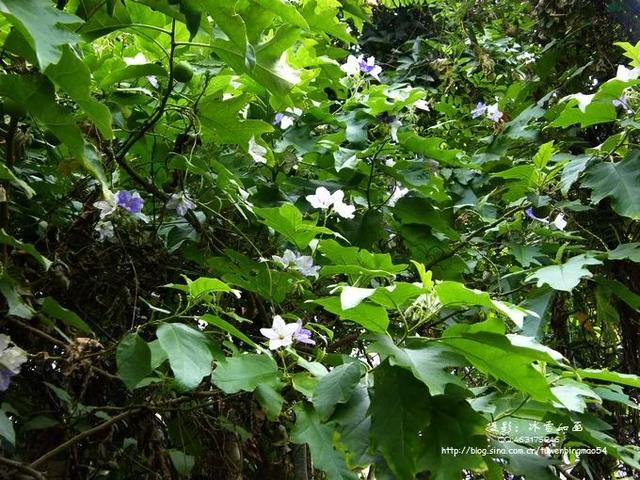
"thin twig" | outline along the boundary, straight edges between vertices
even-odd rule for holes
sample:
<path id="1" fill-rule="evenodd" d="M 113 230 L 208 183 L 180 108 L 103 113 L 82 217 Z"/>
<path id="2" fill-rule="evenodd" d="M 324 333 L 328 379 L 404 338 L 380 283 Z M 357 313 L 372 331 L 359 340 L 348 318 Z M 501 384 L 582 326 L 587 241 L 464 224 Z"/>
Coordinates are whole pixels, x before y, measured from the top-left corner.
<path id="1" fill-rule="evenodd" d="M 45 476 L 40 472 L 36 470 L 30 466 L 22 463 L 18 461 L 13 460 L 0 456 L 0 464 L 8 466 L 27 474 L 34 478 L 38 480 L 45 480 Z"/>

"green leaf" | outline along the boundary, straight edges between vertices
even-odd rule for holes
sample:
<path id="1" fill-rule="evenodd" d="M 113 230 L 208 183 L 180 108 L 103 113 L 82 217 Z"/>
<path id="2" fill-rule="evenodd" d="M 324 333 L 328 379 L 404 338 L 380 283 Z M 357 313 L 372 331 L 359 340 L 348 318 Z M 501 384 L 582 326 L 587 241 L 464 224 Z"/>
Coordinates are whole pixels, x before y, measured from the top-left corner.
<path id="1" fill-rule="evenodd" d="M 607 369 L 577 369 L 576 373 L 579 377 L 621 384 L 622 385 L 627 385 L 636 388 L 640 388 L 640 378 L 636 375 L 614 372 L 610 371 Z"/>
<path id="2" fill-rule="evenodd" d="M 26 319 L 30 319 L 34 316 L 35 312 L 31 306 L 24 301 L 20 291 L 14 280 L 6 275 L 0 280 L 0 292 L 4 296 L 9 308 L 8 309 L 8 314 L 11 315 Z"/>
<path id="3" fill-rule="evenodd" d="M 269 420 L 276 421 L 280 414 L 284 403 L 284 399 L 277 389 L 268 384 L 259 384 L 255 389 L 255 395 L 257 400 L 264 410 Z"/>
<path id="4" fill-rule="evenodd" d="M 388 358 L 391 365 L 405 368 L 411 371 L 415 377 L 427 386 L 432 396 L 444 394 L 448 384 L 453 384 L 463 389 L 467 388 L 461 379 L 451 373 L 452 367 L 461 367 L 467 365 L 466 360 L 454 350 L 444 345 L 431 342 L 422 345 L 418 348 L 401 348 L 395 345 L 389 336 L 377 335 L 371 348 L 371 351 L 381 354 Z"/>
<path id="5" fill-rule="evenodd" d="M 536 153 L 533 158 L 533 162 L 537 169 L 543 170 L 551 159 L 556 150 L 554 146 L 554 140 L 541 145 Z"/>
<path id="6" fill-rule="evenodd" d="M 163 349 L 167 354 L 171 368 L 179 384 L 186 389 L 194 389 L 199 385 L 203 378 L 211 373 L 213 356 L 209 348 L 207 339 L 201 332 L 181 323 L 166 323 L 159 326 L 156 334 Z"/>
<path id="7" fill-rule="evenodd" d="M 0 436 L 7 440 L 11 445 L 15 445 L 15 432 L 13 424 L 4 411 L 0 409 Z"/>
<path id="8" fill-rule="evenodd" d="M 274 359 L 268 355 L 252 354 L 243 354 L 227 358 L 220 362 L 216 362 L 216 368 L 212 376 L 212 382 L 227 394 L 236 393 L 240 391 L 252 392 L 260 385 L 267 385 L 279 390 L 281 386 L 278 374 L 278 368 Z"/>
<path id="9" fill-rule="evenodd" d="M 40 311 L 50 317 L 57 319 L 70 326 L 75 328 L 84 333 L 92 333 L 92 330 L 86 322 L 85 322 L 74 312 L 61 306 L 53 297 L 45 297 L 42 302 Z"/>
<path id="10" fill-rule="evenodd" d="M 155 369 L 161 365 L 165 361 L 169 359 L 167 354 L 160 344 L 159 340 L 155 340 L 147 344 L 150 350 L 150 364 L 152 369 Z"/>
<path id="11" fill-rule="evenodd" d="M 23 180 L 19 178 L 2 162 L 0 165 L 0 179 L 7 180 L 11 182 L 15 185 L 22 189 L 27 199 L 31 199 L 35 195 L 35 191 L 30 187 L 28 183 Z"/>
<path id="12" fill-rule="evenodd" d="M 362 375 L 362 365 L 358 362 L 350 362 L 336 367 L 321 378 L 313 394 L 312 400 L 313 404 L 321 419 L 325 420 L 329 418 L 333 412 L 337 404 L 345 403 L 350 399 L 351 395 L 358 384 Z"/>
<path id="13" fill-rule="evenodd" d="M 339 316 L 343 320 L 350 320 L 360 325 L 366 329 L 372 332 L 382 333 L 386 331 L 389 323 L 387 312 L 383 307 L 366 303 L 361 303 L 355 307 L 345 310 L 342 309 L 339 297 L 326 297 L 313 301 L 328 311 Z"/>
<path id="14" fill-rule="evenodd" d="M 348 402 L 344 404 L 338 404 L 329 424 L 338 432 L 341 443 L 345 445 L 347 454 L 347 461 L 350 466 L 365 466 L 373 463 L 373 457 L 369 454 L 370 440 L 370 431 L 371 419 L 368 413 L 370 405 L 370 399 L 367 387 L 364 383 L 360 383 L 353 392 Z"/>
<path id="15" fill-rule="evenodd" d="M 212 17 L 216 24 L 227 36 L 242 55 L 246 56 L 248 42 L 245 22 L 241 16 L 236 12 L 235 7 L 238 1 L 230 0 L 199 0 L 201 7 Z"/>
<path id="16" fill-rule="evenodd" d="M 250 57 L 248 63 L 247 58 L 252 48 L 247 48 L 247 53 L 239 48 L 233 41 L 221 40 L 216 40 L 211 44 L 211 48 L 222 60 L 239 74 L 245 73 L 277 98 L 284 99 L 295 85 L 300 82 L 300 72 L 292 68 L 287 62 L 285 52 L 299 40 L 299 31 L 296 27 L 284 26 L 277 30 L 273 36 L 263 44 L 253 48 L 254 56 Z"/>
<path id="17" fill-rule="evenodd" d="M 383 364 L 374 370 L 374 386 L 370 409 L 371 421 L 371 445 L 382 454 L 397 478 L 406 479 L 414 478 L 421 469 L 419 465 L 424 446 L 421 433 L 431 420 L 430 397 L 424 385 L 416 380 L 410 372 L 400 368 Z"/>
<path id="18" fill-rule="evenodd" d="M 111 126 L 111 113 L 108 107 L 92 97 L 90 92 L 91 84 L 91 77 L 89 69 L 81 59 L 80 60 L 70 47 L 64 47 L 63 54 L 61 59 L 56 65 L 50 65 L 46 70 L 46 75 L 77 103 L 87 114 L 89 118 L 93 121 L 103 136 L 107 139 L 113 138 L 113 134 Z"/>
<path id="19" fill-rule="evenodd" d="M 148 76 L 165 77 L 168 75 L 164 67 L 160 65 L 152 63 L 146 63 L 148 64 L 128 65 L 123 68 L 112 71 L 110 73 L 100 80 L 100 86 L 105 89 L 114 84 L 129 79 L 135 79 Z"/>
<path id="20" fill-rule="evenodd" d="M 582 413 L 586 410 L 587 406 L 584 398 L 591 398 L 596 400 L 598 404 L 603 403 L 601 399 L 594 391 L 584 384 L 569 380 L 564 380 L 561 385 L 558 385 L 551 388 L 554 395 L 559 401 L 562 406 L 569 410 Z"/>
<path id="21" fill-rule="evenodd" d="M 0 0 L 0 12 L 7 16 L 12 25 L 17 29 L 35 52 L 41 70 L 44 71 L 49 65 L 58 63 L 62 55 L 63 47 L 77 43 L 79 35 L 61 26 L 64 25 L 77 25 L 83 23 L 82 19 L 57 8 L 48 0 Z"/>
<path id="22" fill-rule="evenodd" d="M 179 475 L 184 476 L 189 476 L 191 473 L 195 465 L 195 456 L 189 455 L 182 451 L 173 449 L 169 449 L 168 452 L 173 465 Z"/>
<path id="23" fill-rule="evenodd" d="M 591 200 L 595 205 L 605 198 L 611 198 L 612 208 L 620 215 L 639 220 L 640 216 L 640 154 L 634 154 L 617 163 L 609 162 L 600 162 L 590 167 L 587 171 L 581 186 L 592 189 Z"/>
<path id="24" fill-rule="evenodd" d="M 400 132 L 398 135 L 399 143 L 412 152 L 419 153 L 428 158 L 434 159 L 446 165 L 457 166 L 464 166 L 465 164 L 461 159 L 464 153 L 460 150 L 448 149 L 443 139 L 439 138 L 425 138 L 410 132 Z"/>
<path id="25" fill-rule="evenodd" d="M 340 245 L 337 241 L 330 239 L 320 240 L 318 250 L 332 263 L 322 267 L 321 276 L 332 276 L 339 273 L 350 275 L 361 275 L 375 277 L 391 277 L 406 270 L 408 266 L 407 264 L 394 264 L 390 254 L 372 253 L 365 249 L 354 247 L 347 247 Z"/>
<path id="26" fill-rule="evenodd" d="M 45 270 L 48 270 L 52 264 L 52 262 L 38 252 L 36 248 L 32 244 L 24 243 L 10 235 L 5 232 L 4 229 L 0 229 L 0 244 L 8 245 L 29 255 L 35 259 Z"/>
<path id="27" fill-rule="evenodd" d="M 611 260 L 622 260 L 627 259 L 640 264 L 640 242 L 635 242 L 631 243 L 622 244 L 618 245 L 614 250 L 608 252 L 608 258 Z"/>
<path id="28" fill-rule="evenodd" d="M 469 453 L 470 448 L 485 448 L 487 444 L 486 433 L 487 420 L 480 414 L 474 411 L 465 399 L 442 396 L 432 398 L 431 411 L 431 421 L 429 425 L 422 433 L 422 438 L 424 449 L 423 468 L 431 471 L 433 480 L 446 480 L 463 478 L 462 471 L 481 470 L 485 469 L 485 462 L 479 453 Z M 448 454 L 442 450 L 448 446 L 458 450 L 459 454 L 455 455 Z"/>
<path id="29" fill-rule="evenodd" d="M 135 333 L 131 333 L 123 338 L 118 345 L 116 352 L 116 362 L 119 375 L 129 390 L 133 390 L 137 384 L 151 373 L 151 352 L 148 345 L 140 336 Z"/>
<path id="30" fill-rule="evenodd" d="M 299 249 L 303 249 L 307 247 L 310 241 L 320 234 L 334 234 L 331 230 L 325 227 L 317 226 L 314 221 L 303 220 L 302 214 L 292 203 L 286 203 L 276 208 L 255 208 L 254 211 L 258 216 L 262 218 L 262 222 L 282 235 L 289 241 L 295 244 Z"/>
<path id="31" fill-rule="evenodd" d="M 547 401 L 555 399 L 545 377 L 532 363 L 542 361 L 553 363 L 558 363 L 559 359 L 557 352 L 550 351 L 541 345 L 533 343 L 532 339 L 515 335 L 505 336 L 504 324 L 495 318 L 483 322 L 471 325 L 463 324 L 456 324 L 449 327 L 438 341 L 455 349 L 480 371 L 485 374 L 501 380 L 519 390 L 529 393 L 533 398 L 542 401 Z"/>
<path id="32" fill-rule="evenodd" d="M 55 91 L 52 83 L 44 76 L 37 74 L 29 75 L 0 75 L 0 95 L 7 97 L 23 105 L 31 115 L 44 124 L 55 136 L 61 140 L 75 158 L 93 175 L 103 184 L 106 184 L 106 178 L 96 152 L 91 148 L 86 146 L 81 130 L 76 124 L 74 118 L 60 107 L 56 102 Z"/>
<path id="33" fill-rule="evenodd" d="M 475 305 L 484 307 L 494 311 L 502 313 L 512 320 L 519 328 L 523 328 L 523 322 L 526 315 L 531 313 L 519 307 L 500 301 L 491 299 L 488 293 L 465 287 L 462 283 L 450 281 L 445 281 L 436 285 L 435 289 L 443 306 L 468 305 Z"/>
<path id="34" fill-rule="evenodd" d="M 305 18 L 301 15 L 293 4 L 280 0 L 251 0 L 251 1 L 276 14 L 286 23 L 308 30 L 309 26 Z"/>
<path id="35" fill-rule="evenodd" d="M 537 270 L 533 274 L 526 278 L 526 282 L 537 278 L 537 286 L 540 287 L 547 284 L 555 290 L 565 291 L 569 292 L 577 286 L 582 278 L 592 278 L 592 273 L 585 267 L 589 265 L 598 265 L 603 263 L 599 260 L 586 254 L 582 254 L 571 258 L 563 264 L 544 267 Z"/>
<path id="36" fill-rule="evenodd" d="M 589 155 L 579 155 L 567 163 L 564 167 L 560 181 L 561 191 L 563 195 L 567 195 L 571 187 L 578 179 L 580 175 L 587 167 L 593 157 Z"/>
<path id="37" fill-rule="evenodd" d="M 328 480 L 357 480 L 358 477 L 352 472 L 348 468 L 343 454 L 333 447 L 333 429 L 321 422 L 318 414 L 312 407 L 300 402 L 294 409 L 295 412 L 296 422 L 291 432 L 290 439 L 293 443 L 301 444 L 306 443 L 309 447 L 314 466 L 325 473 Z"/>
<path id="38" fill-rule="evenodd" d="M 187 292 L 192 299 L 197 299 L 204 295 L 212 293 L 221 292 L 228 293 L 234 291 L 229 285 L 222 281 L 215 278 L 201 277 L 195 280 L 190 280 L 187 276 L 182 276 L 186 281 L 186 285 L 178 284 L 173 284 L 173 283 L 165 285 L 165 287 L 181 290 Z"/>
<path id="39" fill-rule="evenodd" d="M 198 116 L 202 124 L 204 132 L 221 144 L 236 144 L 247 145 L 252 137 L 258 137 L 264 133 L 273 132 L 273 127 L 269 124 L 260 120 L 250 119 L 246 120 L 240 119 L 239 111 L 249 103 L 252 97 L 248 95 L 241 95 L 225 100 L 220 100 L 217 96 L 211 95 L 203 98 L 198 107 Z"/>
<path id="40" fill-rule="evenodd" d="M 360 161 L 357 156 L 358 151 L 341 147 L 339 147 L 337 151 L 333 153 L 335 161 L 334 166 L 337 173 L 344 169 L 356 170 L 358 165 Z"/>
<path id="41" fill-rule="evenodd" d="M 215 326 L 246 343 L 254 348 L 258 348 L 257 347 L 256 343 L 251 340 L 251 339 L 230 323 L 222 319 L 217 316 L 210 314 L 206 314 L 199 317 L 204 321 L 211 325 Z"/>

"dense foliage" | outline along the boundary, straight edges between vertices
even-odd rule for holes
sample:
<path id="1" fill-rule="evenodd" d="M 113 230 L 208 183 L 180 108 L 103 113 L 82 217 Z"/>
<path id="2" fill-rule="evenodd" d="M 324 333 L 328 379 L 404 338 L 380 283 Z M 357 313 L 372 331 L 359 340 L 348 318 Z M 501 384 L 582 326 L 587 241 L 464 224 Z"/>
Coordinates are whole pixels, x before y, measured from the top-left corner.
<path id="1" fill-rule="evenodd" d="M 361 0 L 0 0 L 0 51 L 3 157 L 0 167 L 0 241 L 2 245 L 0 347 L 0 477 L 49 479 L 204 478 L 308 479 L 631 478 L 640 468 L 638 397 L 640 381 L 640 50 L 613 19 L 624 11 L 624 2 L 439 0 L 368 3 Z"/>

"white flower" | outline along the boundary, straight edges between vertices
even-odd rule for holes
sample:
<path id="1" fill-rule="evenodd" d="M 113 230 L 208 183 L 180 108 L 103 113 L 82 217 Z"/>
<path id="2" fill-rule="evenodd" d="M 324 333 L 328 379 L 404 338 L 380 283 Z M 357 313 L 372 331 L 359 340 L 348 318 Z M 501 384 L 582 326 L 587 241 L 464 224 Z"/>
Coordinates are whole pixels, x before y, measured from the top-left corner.
<path id="1" fill-rule="evenodd" d="M 124 57 L 123 59 L 127 66 L 132 65 L 141 65 L 146 64 L 149 62 L 148 61 L 143 53 L 139 53 L 132 57 Z"/>
<path id="2" fill-rule="evenodd" d="M 497 122 L 503 117 L 503 113 L 499 109 L 498 103 L 494 103 L 494 104 L 488 106 L 486 112 L 486 114 L 492 121 Z"/>
<path id="3" fill-rule="evenodd" d="M 395 119 L 389 124 L 390 130 L 390 135 L 393 141 L 397 143 L 398 141 L 398 135 L 397 137 L 398 130 L 402 125 L 402 124 L 399 120 Z"/>
<path id="4" fill-rule="evenodd" d="M 365 60 L 364 55 L 357 56 L 349 55 L 345 63 L 339 68 L 349 76 L 354 76 L 360 73 L 365 73 L 370 75 L 374 78 L 379 81 L 379 75 L 382 71 L 381 67 L 375 64 L 375 57 L 371 56 Z"/>
<path id="5" fill-rule="evenodd" d="M 271 258 L 276 262 L 281 264 L 285 269 L 290 268 L 298 271 L 303 275 L 317 277 L 321 267 L 314 265 L 312 256 L 301 255 L 290 250 L 286 249 L 282 257 L 275 255 Z"/>
<path id="6" fill-rule="evenodd" d="M 333 209 L 339 216 L 343 218 L 350 219 L 354 218 L 355 206 L 343 203 L 344 193 L 342 190 L 338 190 L 332 195 L 333 199 Z"/>
<path id="7" fill-rule="evenodd" d="M 404 197 L 408 192 L 409 194 L 409 189 L 398 186 L 399 187 L 395 188 L 391 196 L 388 201 L 388 206 L 393 207 L 396 205 L 397 201 Z"/>
<path id="8" fill-rule="evenodd" d="M 302 110 L 298 108 L 292 108 L 288 107 L 284 113 L 280 112 L 276 113 L 273 125 L 279 125 L 282 130 L 285 130 L 290 127 L 295 123 L 296 119 L 302 115 Z"/>
<path id="9" fill-rule="evenodd" d="M 9 370 L 14 374 L 20 373 L 21 366 L 26 362 L 28 358 L 26 352 L 17 346 L 8 346 L 12 343 L 10 337 L 4 334 L 0 334 L 0 364 Z"/>
<path id="10" fill-rule="evenodd" d="M 286 249 L 282 257 L 275 255 L 272 256 L 272 259 L 276 262 L 281 264 L 284 268 L 288 268 L 295 265 L 296 260 L 297 256 L 292 250 Z"/>
<path id="11" fill-rule="evenodd" d="M 360 72 L 360 64 L 358 58 L 352 55 L 348 55 L 346 62 L 339 68 L 349 76 L 354 76 Z"/>
<path id="12" fill-rule="evenodd" d="M 118 208 L 118 202 L 116 197 L 114 193 L 108 190 L 104 195 L 104 199 L 96 202 L 92 205 L 100 210 L 100 218 L 102 219 L 111 214 Z"/>
<path id="13" fill-rule="evenodd" d="M 563 229 L 567 226 L 567 222 L 565 219 L 563 214 L 559 213 L 551 223 L 559 230 L 565 230 Z"/>
<path id="14" fill-rule="evenodd" d="M 617 71 L 615 79 L 623 81 L 628 81 L 637 79 L 640 75 L 640 68 L 629 69 L 622 65 L 618 65 Z"/>
<path id="15" fill-rule="evenodd" d="M 413 104 L 416 109 L 418 109 L 426 111 L 430 111 L 430 107 L 427 101 L 421 99 L 417 101 Z"/>
<path id="16" fill-rule="evenodd" d="M 317 208 L 325 210 L 329 208 L 333 205 L 334 199 L 332 194 L 326 188 L 321 186 L 317 188 L 314 195 L 308 195 L 304 198 L 310 203 L 313 208 Z"/>
<path id="17" fill-rule="evenodd" d="M 281 316 L 275 315 L 273 318 L 272 328 L 265 328 L 259 329 L 262 335 L 269 339 L 269 349 L 274 350 L 278 349 L 278 348 L 290 346 L 293 342 L 293 336 L 299 327 L 297 323 L 291 323 L 287 324 Z"/>
<path id="18" fill-rule="evenodd" d="M 179 216 L 184 217 L 188 210 L 194 209 L 196 205 L 189 197 L 185 192 L 181 192 L 172 194 L 167 201 L 166 206 L 168 208 L 176 211 Z"/>
<path id="19" fill-rule="evenodd" d="M 267 152 L 266 148 L 256 142 L 255 137 L 251 137 L 249 141 L 248 148 L 248 153 L 253 159 L 256 163 L 261 163 L 266 164 L 267 160 L 265 156 Z"/>
<path id="20" fill-rule="evenodd" d="M 98 234 L 98 240 L 103 241 L 114 237 L 114 227 L 111 221 L 107 221 L 101 220 L 95 225 L 95 230 Z"/>
<path id="21" fill-rule="evenodd" d="M 314 265 L 312 256 L 299 255 L 296 259 L 295 264 L 296 268 L 302 275 L 312 277 L 318 277 L 318 273 L 320 269 L 320 266 Z"/>
<path id="22" fill-rule="evenodd" d="M 385 166 L 390 167 L 390 168 L 394 166 L 395 166 L 396 162 L 395 160 L 391 158 L 388 158 L 384 160 L 384 162 Z"/>
<path id="23" fill-rule="evenodd" d="M 355 207 L 343 202 L 344 194 L 343 190 L 338 190 L 332 194 L 324 187 L 317 187 L 315 195 L 308 195 L 304 198 L 310 203 L 313 208 L 317 208 L 325 210 L 331 208 L 341 217 L 350 219 L 354 217 Z"/>

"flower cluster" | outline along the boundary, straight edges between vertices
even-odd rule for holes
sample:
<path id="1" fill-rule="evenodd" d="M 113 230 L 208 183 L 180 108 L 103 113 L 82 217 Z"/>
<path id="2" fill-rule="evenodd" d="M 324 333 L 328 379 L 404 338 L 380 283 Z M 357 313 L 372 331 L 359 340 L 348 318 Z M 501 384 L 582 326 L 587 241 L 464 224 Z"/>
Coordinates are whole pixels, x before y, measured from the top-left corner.
<path id="1" fill-rule="evenodd" d="M 286 248 L 282 257 L 274 255 L 271 257 L 274 261 L 280 264 L 286 269 L 298 270 L 303 276 L 317 277 L 321 266 L 314 265 L 312 256 L 301 255 Z"/>
<path id="2" fill-rule="evenodd" d="M 482 102 L 478 102 L 475 108 L 471 113 L 472 118 L 477 118 L 481 116 L 485 115 L 493 121 L 498 123 L 502 118 L 504 113 L 499 110 L 498 102 L 491 105 L 487 105 Z"/>
<path id="3" fill-rule="evenodd" d="M 301 319 L 294 323 L 286 323 L 280 315 L 275 315 L 273 318 L 272 327 L 260 329 L 261 334 L 269 340 L 269 349 L 274 350 L 292 345 L 294 341 L 300 343 L 314 345 L 315 341 L 311 337 L 311 332 L 303 327 Z"/>
<path id="4" fill-rule="evenodd" d="M 360 73 L 368 74 L 380 82 L 379 74 L 383 71 L 381 67 L 375 63 L 375 57 L 371 56 L 365 59 L 363 54 L 356 57 L 352 55 L 349 55 L 345 63 L 339 68 L 349 76 L 354 76 Z"/>
<path id="5" fill-rule="evenodd" d="M 308 195 L 305 197 L 312 207 L 324 210 L 331 209 L 337 213 L 340 217 L 350 219 L 354 218 L 355 206 L 343 203 L 344 193 L 341 189 L 331 194 L 325 187 L 318 187 L 314 195 Z"/>
<path id="6" fill-rule="evenodd" d="M 133 216 L 146 221 L 146 217 L 142 212 L 144 201 L 137 192 L 131 192 L 127 190 L 121 190 L 114 193 L 108 191 L 105 195 L 103 200 L 95 202 L 93 206 L 100 210 L 100 219 L 95 228 L 100 241 L 114 237 L 114 230 L 113 223 L 105 219 L 119 209 L 123 209 Z"/>
<path id="7" fill-rule="evenodd" d="M 535 215 L 531 206 L 525 212 L 528 217 L 539 222 L 552 225 L 557 229 L 562 231 L 567 226 L 567 222 L 563 214 L 559 213 L 551 222 L 546 218 L 540 218 Z"/>
<path id="8" fill-rule="evenodd" d="M 13 376 L 20 373 L 21 367 L 27 360 L 27 355 L 25 351 L 18 347 L 12 344 L 10 337 L 4 334 L 0 334 L 0 391 L 6 391 L 9 387 Z"/>

